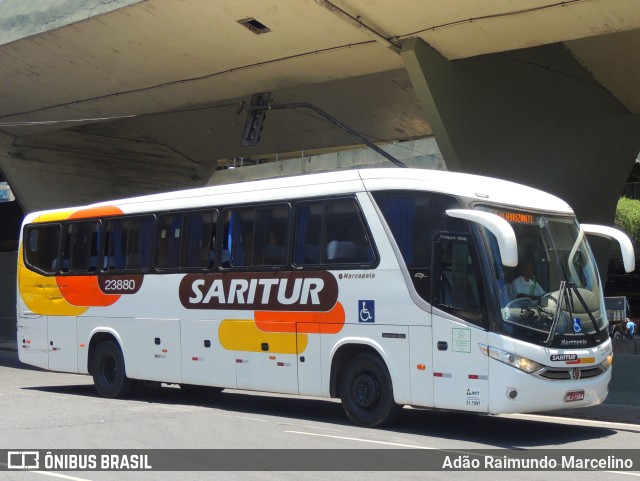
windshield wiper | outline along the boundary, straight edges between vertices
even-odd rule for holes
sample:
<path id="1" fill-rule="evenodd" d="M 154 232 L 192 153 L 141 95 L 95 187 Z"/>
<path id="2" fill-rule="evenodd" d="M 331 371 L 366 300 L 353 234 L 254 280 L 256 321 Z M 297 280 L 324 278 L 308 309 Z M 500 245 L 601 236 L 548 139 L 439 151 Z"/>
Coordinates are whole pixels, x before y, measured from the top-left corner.
<path id="1" fill-rule="evenodd" d="M 556 309 L 556 312 L 547 338 L 544 342 L 545 345 L 550 345 L 553 340 L 555 336 L 556 331 L 562 308 L 561 308 L 564 298 L 566 294 L 566 281 L 560 281 L 560 287 Z"/>

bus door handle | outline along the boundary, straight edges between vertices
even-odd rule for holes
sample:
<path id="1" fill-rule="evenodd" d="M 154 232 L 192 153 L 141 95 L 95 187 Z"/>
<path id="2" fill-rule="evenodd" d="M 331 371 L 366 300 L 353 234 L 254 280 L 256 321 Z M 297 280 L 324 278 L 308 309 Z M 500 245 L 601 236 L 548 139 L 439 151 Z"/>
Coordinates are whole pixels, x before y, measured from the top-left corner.
<path id="1" fill-rule="evenodd" d="M 448 348 L 448 343 L 445 341 L 438 341 L 437 344 L 437 349 L 440 351 L 446 351 Z"/>

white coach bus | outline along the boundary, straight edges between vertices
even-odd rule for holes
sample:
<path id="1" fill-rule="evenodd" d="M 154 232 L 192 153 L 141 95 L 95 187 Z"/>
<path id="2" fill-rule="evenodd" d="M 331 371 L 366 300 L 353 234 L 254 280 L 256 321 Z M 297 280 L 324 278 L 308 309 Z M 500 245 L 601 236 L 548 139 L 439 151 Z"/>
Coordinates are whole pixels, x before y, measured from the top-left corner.
<path id="1" fill-rule="evenodd" d="M 138 381 L 173 383 L 184 387 L 209 386 L 212 393 L 227 388 L 340 398 L 347 416 L 358 425 L 375 426 L 391 421 L 401 405 L 492 413 L 527 412 L 599 404 L 607 397 L 612 353 L 600 279 L 585 232 L 617 239 L 628 271 L 633 269 L 634 256 L 629 238 L 611 227 L 579 225 L 569 205 L 552 195 L 514 183 L 472 175 L 424 170 L 371 168 L 257 181 L 140 197 L 61 210 L 32 213 L 26 216 L 21 234 L 18 271 L 18 344 L 20 361 L 54 371 L 92 374 L 98 394 L 112 398 L 128 396 Z"/>

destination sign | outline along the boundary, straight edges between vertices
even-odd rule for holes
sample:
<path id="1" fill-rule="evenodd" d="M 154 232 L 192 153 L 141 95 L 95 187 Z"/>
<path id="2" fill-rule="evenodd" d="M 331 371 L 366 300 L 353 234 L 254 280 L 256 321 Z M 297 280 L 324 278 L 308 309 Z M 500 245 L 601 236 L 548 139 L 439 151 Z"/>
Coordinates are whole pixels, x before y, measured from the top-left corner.
<path id="1" fill-rule="evenodd" d="M 534 215 L 529 214 L 514 212 L 500 211 L 496 214 L 509 222 L 513 223 L 530 224 L 534 224 Z"/>

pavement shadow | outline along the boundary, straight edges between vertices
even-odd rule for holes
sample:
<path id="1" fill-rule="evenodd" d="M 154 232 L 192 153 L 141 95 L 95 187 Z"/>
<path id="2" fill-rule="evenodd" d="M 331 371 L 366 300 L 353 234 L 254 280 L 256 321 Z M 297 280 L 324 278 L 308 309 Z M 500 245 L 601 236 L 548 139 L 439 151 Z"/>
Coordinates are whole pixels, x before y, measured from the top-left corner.
<path id="1" fill-rule="evenodd" d="M 551 419 L 527 420 L 451 411 L 409 409 L 405 407 L 394 424 L 376 431 L 397 434 L 409 434 L 435 437 L 443 440 L 464 441 L 497 448 L 524 449 L 553 445 L 558 446 L 589 440 L 606 438 L 613 435 L 616 431 L 607 427 L 577 425 L 555 422 Z M 231 390 L 210 394 L 185 392 L 174 386 L 164 387 L 155 389 L 138 389 L 133 398 L 121 401 L 125 403 L 135 402 L 140 403 L 175 405 L 181 404 L 213 408 L 235 413 L 291 418 L 307 422 L 317 422 L 348 426 L 353 426 L 344 413 L 340 404 L 334 400 L 308 399 L 241 392 Z M 98 397 L 93 385 L 77 385 L 28 387 L 23 389 L 79 396 Z"/>
<path id="2" fill-rule="evenodd" d="M 17 352 L 12 350 L 6 350 L 0 349 L 0 367 L 8 367 L 17 369 L 39 371 L 45 371 L 47 370 L 26 364 L 20 363 Z"/>

